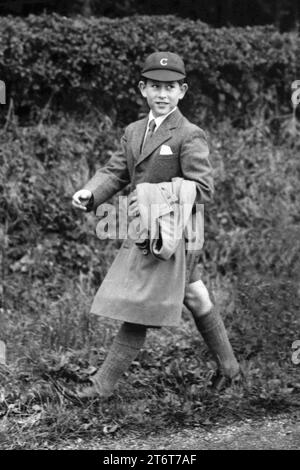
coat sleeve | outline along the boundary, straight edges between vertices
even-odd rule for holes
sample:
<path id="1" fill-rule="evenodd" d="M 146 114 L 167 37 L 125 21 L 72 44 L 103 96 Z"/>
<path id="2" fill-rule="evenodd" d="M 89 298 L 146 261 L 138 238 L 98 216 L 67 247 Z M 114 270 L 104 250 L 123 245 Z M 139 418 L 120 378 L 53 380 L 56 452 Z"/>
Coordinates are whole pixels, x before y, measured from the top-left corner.
<path id="1" fill-rule="evenodd" d="M 95 209 L 104 202 L 126 186 L 130 181 L 130 177 L 127 165 L 126 151 L 127 143 L 126 129 L 125 132 L 121 139 L 121 149 L 115 152 L 106 164 L 101 168 L 97 170 L 95 174 L 86 184 L 83 189 L 87 189 L 91 191 L 93 196 L 92 201 L 92 206 L 87 207 L 90 210 Z"/>
<path id="2" fill-rule="evenodd" d="M 196 183 L 197 193 L 195 203 L 201 204 L 206 203 L 211 200 L 214 191 L 212 169 L 209 159 L 209 149 L 206 137 L 203 130 L 195 126 L 190 132 L 188 132 L 182 143 L 180 154 L 180 160 L 181 168 L 184 179 L 193 181 Z"/>

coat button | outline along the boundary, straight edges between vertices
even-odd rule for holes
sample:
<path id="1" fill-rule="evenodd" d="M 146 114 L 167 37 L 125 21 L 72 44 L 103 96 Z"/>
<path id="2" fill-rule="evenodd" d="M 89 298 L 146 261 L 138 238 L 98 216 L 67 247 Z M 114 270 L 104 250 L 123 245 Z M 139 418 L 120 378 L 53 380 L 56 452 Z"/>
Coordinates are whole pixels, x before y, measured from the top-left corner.
<path id="1" fill-rule="evenodd" d="M 142 252 L 144 255 L 148 255 L 148 250 L 147 249 L 143 249 Z"/>

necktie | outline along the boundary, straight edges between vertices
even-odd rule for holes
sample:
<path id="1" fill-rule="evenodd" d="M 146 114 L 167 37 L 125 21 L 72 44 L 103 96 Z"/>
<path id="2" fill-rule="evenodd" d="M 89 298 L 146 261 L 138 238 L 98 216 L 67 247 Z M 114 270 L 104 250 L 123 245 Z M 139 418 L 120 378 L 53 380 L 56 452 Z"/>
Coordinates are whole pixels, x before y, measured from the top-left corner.
<path id="1" fill-rule="evenodd" d="M 143 146 L 143 150 L 151 139 L 154 133 L 156 126 L 155 120 L 153 118 L 149 123 L 148 127 L 148 131 L 145 138 Z"/>

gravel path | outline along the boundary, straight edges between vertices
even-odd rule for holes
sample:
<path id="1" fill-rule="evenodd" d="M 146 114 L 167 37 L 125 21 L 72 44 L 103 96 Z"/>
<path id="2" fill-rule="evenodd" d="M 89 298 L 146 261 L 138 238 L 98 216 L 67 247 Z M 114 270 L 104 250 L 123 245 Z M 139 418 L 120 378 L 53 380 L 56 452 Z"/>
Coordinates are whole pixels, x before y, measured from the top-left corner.
<path id="1" fill-rule="evenodd" d="M 57 449 L 114 450 L 215 450 L 229 449 L 236 450 L 241 449 L 260 450 L 273 449 L 300 450 L 300 418 L 299 413 L 291 416 L 284 416 L 273 418 L 267 418 L 261 421 L 253 421 L 249 419 L 242 423 L 216 428 L 215 430 L 207 431 L 202 428 L 185 429 L 177 432 L 167 432 L 162 435 L 152 435 L 142 438 L 137 434 L 131 434 L 125 437 L 107 438 L 87 442 L 80 439 L 59 447 Z"/>

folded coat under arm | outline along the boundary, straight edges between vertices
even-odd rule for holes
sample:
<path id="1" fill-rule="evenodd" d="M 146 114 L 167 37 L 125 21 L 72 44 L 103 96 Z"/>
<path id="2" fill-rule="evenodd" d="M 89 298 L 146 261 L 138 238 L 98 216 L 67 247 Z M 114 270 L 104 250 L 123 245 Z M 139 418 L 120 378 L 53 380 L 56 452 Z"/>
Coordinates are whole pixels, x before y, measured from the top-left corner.
<path id="1" fill-rule="evenodd" d="M 140 240 L 144 240 L 149 238 L 149 248 L 151 253 L 158 258 L 165 260 L 169 259 L 175 252 L 180 241 L 184 237 L 187 251 L 200 252 L 204 241 L 204 205 L 200 204 L 197 212 L 192 211 L 196 198 L 197 190 L 195 182 L 186 180 L 179 178 L 173 178 L 171 182 L 158 183 L 154 184 L 148 183 L 142 183 L 137 185 L 137 196 L 140 214 L 139 229 L 138 235 Z"/>

